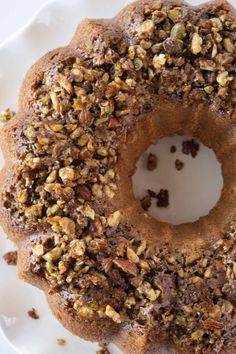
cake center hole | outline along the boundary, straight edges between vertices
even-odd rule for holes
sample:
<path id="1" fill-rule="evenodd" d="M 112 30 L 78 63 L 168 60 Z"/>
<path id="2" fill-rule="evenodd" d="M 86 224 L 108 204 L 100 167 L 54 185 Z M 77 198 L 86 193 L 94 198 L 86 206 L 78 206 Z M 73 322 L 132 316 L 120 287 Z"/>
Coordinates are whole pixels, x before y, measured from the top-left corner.
<path id="1" fill-rule="evenodd" d="M 181 136 L 163 138 L 155 145 L 151 145 L 143 154 L 137 163 L 137 168 L 135 173 L 132 178 L 134 195 L 140 202 L 143 208 L 152 216 L 159 221 L 167 222 L 174 225 L 196 221 L 201 217 L 207 215 L 216 204 L 220 197 L 223 186 L 223 179 L 221 169 L 221 165 L 217 159 L 214 151 L 205 146 L 198 141 L 190 137 Z"/>

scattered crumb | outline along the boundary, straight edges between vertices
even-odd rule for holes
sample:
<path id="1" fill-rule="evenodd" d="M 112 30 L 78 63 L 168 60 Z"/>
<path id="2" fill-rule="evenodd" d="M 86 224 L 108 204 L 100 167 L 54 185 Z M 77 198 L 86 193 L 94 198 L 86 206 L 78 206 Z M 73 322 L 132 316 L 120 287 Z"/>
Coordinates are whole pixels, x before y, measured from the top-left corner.
<path id="1" fill-rule="evenodd" d="M 141 204 L 142 208 L 146 211 L 151 207 L 151 199 L 150 195 L 148 195 L 144 196 L 141 200 Z"/>
<path id="2" fill-rule="evenodd" d="M 39 319 L 39 316 L 36 311 L 35 308 L 32 308 L 32 309 L 28 311 L 28 316 L 35 320 Z"/>
<path id="3" fill-rule="evenodd" d="M 164 189 L 161 189 L 158 194 L 151 190 L 148 190 L 148 194 L 150 198 L 154 198 L 157 199 L 157 204 L 155 204 L 159 207 L 168 207 L 169 205 L 169 194 L 168 190 Z"/>
<path id="4" fill-rule="evenodd" d="M 175 160 L 175 164 L 176 170 L 178 170 L 179 171 L 183 169 L 184 165 L 184 162 L 180 161 L 182 160 L 177 159 Z"/>
<path id="5" fill-rule="evenodd" d="M 187 140 L 182 142 L 182 152 L 187 155 L 192 154 L 190 155 L 194 158 L 196 157 L 200 147 L 198 142 L 193 139 L 189 140 Z"/>
<path id="6" fill-rule="evenodd" d="M 57 338 L 57 343 L 58 345 L 63 346 L 66 344 L 66 340 L 61 338 L 59 338 L 58 340 Z"/>
<path id="7" fill-rule="evenodd" d="M 157 206 L 160 207 L 168 207 L 169 205 L 169 194 L 168 190 L 164 189 L 161 189 L 159 193 L 157 195 Z"/>
<path id="8" fill-rule="evenodd" d="M 153 191 L 149 189 L 148 190 L 148 195 L 152 198 L 157 198 L 157 194 Z"/>
<path id="9" fill-rule="evenodd" d="M 4 123 L 10 120 L 10 119 L 14 117 L 15 113 L 14 111 L 13 111 L 9 108 L 6 109 L 0 113 L 0 122 L 3 122 Z"/>
<path id="10" fill-rule="evenodd" d="M 170 153 L 175 153 L 177 150 L 176 146 L 172 145 L 170 149 Z"/>
<path id="11" fill-rule="evenodd" d="M 16 265 L 17 263 L 17 251 L 10 251 L 12 252 L 8 252 L 3 255 L 3 258 L 8 265 Z"/>
<path id="12" fill-rule="evenodd" d="M 157 166 L 158 160 L 157 156 L 155 154 L 149 153 L 147 163 L 147 170 L 151 171 L 155 170 Z"/>
<path id="13" fill-rule="evenodd" d="M 103 344 L 99 343 L 99 345 L 100 349 L 95 353 L 98 354 L 110 354 L 110 350 L 109 352 L 108 348 L 106 344 Z"/>

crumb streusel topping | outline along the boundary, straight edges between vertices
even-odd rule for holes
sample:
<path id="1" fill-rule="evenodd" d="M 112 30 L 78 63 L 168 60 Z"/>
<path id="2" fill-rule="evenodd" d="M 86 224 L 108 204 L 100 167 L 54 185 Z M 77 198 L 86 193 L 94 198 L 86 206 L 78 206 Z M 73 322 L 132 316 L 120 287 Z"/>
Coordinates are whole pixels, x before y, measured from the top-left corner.
<path id="1" fill-rule="evenodd" d="M 132 29 L 132 41 L 123 39 L 113 45 L 103 56 L 82 59 L 79 54 L 58 62 L 45 71 L 36 87 L 30 107 L 31 115 L 25 122 L 17 143 L 20 163 L 17 168 L 13 182 L 4 196 L 5 206 L 9 213 L 13 224 L 21 228 L 46 231 L 46 236 L 32 244 L 31 261 L 32 271 L 47 279 L 52 291 L 61 292 L 67 301 L 69 311 L 83 318 L 101 317 L 110 318 L 117 323 L 135 321 L 144 326 L 152 319 L 156 326 L 167 332 L 180 347 L 189 348 L 197 353 L 218 353 L 224 345 L 235 342 L 236 320 L 235 306 L 236 286 L 236 239 L 234 226 L 223 234 L 221 240 L 213 247 L 191 255 L 172 250 L 165 244 L 153 255 L 145 241 L 139 241 L 134 238 L 130 225 L 122 219 L 122 210 L 113 210 L 109 214 L 102 205 L 111 205 L 118 187 L 119 173 L 115 168 L 117 162 L 120 137 L 127 133 L 139 116 L 154 109 L 157 97 L 181 99 L 184 105 L 202 102 L 208 104 L 212 110 L 232 110 L 236 105 L 236 55 L 235 50 L 236 24 L 226 11 L 219 9 L 215 12 L 198 13 L 187 6 L 166 5 L 154 0 L 153 5 L 144 7 L 143 20 Z"/>

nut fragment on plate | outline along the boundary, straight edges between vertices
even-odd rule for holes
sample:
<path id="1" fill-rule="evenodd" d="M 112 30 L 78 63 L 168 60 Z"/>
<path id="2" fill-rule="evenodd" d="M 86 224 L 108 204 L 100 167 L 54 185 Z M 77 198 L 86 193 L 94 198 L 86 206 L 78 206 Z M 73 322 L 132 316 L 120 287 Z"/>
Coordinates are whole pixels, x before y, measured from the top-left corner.
<path id="1" fill-rule="evenodd" d="M 182 170 L 184 166 L 184 162 L 178 159 L 176 159 L 175 162 L 175 166 L 176 170 L 180 171 L 181 170 Z"/>
<path id="2" fill-rule="evenodd" d="M 62 338 L 58 338 L 57 340 L 57 344 L 61 346 L 64 346 L 66 344 L 66 340 Z"/>
<path id="3" fill-rule="evenodd" d="M 191 155 L 194 159 L 197 155 L 200 147 L 199 143 L 195 140 L 194 139 L 190 139 L 182 142 L 182 152 L 187 155 L 191 154 Z"/>
<path id="4" fill-rule="evenodd" d="M 16 113 L 12 110 L 9 108 L 8 108 L 4 110 L 0 113 L 0 122 L 4 123 L 8 121 L 14 117 Z"/>
<path id="5" fill-rule="evenodd" d="M 157 193 L 149 189 L 148 190 L 148 194 L 150 198 L 153 198 L 157 200 L 156 205 L 159 207 L 168 207 L 169 205 L 169 193 L 167 189 L 159 189 L 161 190 Z"/>
<path id="6" fill-rule="evenodd" d="M 141 200 L 141 204 L 142 208 L 146 211 L 151 207 L 151 199 L 150 195 L 148 195 L 144 196 Z"/>
<path id="7" fill-rule="evenodd" d="M 8 265 L 16 265 L 17 263 L 17 251 L 12 251 L 5 253 L 3 256 L 3 258 Z"/>
<path id="8" fill-rule="evenodd" d="M 38 313 L 37 313 L 35 308 L 32 308 L 32 309 L 28 311 L 28 316 L 35 320 L 39 319 L 39 317 Z"/>
<path id="9" fill-rule="evenodd" d="M 102 343 L 99 343 L 99 345 L 100 349 L 95 353 L 98 354 L 110 354 L 110 350 L 109 352 L 107 345 Z"/>
<path id="10" fill-rule="evenodd" d="M 158 161 L 158 159 L 156 155 L 152 153 L 149 153 L 147 161 L 147 169 L 148 171 L 152 171 L 156 169 Z"/>
<path id="11" fill-rule="evenodd" d="M 157 206 L 159 207 L 163 207 L 165 208 L 169 206 L 169 193 L 167 189 L 161 189 L 157 195 Z"/>

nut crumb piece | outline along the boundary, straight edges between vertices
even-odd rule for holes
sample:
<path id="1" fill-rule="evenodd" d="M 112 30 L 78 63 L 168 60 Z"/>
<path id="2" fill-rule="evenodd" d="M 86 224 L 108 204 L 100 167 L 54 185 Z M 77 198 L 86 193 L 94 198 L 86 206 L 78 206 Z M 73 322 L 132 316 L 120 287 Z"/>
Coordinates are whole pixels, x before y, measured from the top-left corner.
<path id="1" fill-rule="evenodd" d="M 148 190 L 148 195 L 152 198 L 157 198 L 157 194 L 153 191 L 149 189 Z"/>
<path id="2" fill-rule="evenodd" d="M 142 208 L 146 211 L 151 207 L 151 199 L 150 195 L 148 195 L 144 196 L 141 200 L 141 204 Z"/>
<path id="3" fill-rule="evenodd" d="M 172 145 L 170 149 L 170 153 L 175 153 L 177 151 L 176 146 Z"/>
<path id="4" fill-rule="evenodd" d="M 157 205 L 159 207 L 168 207 L 169 205 L 169 194 L 168 190 L 164 189 L 162 189 L 158 192 L 160 193 L 157 193 L 151 190 L 148 190 L 148 194 L 150 198 L 153 198 L 157 200 L 156 206 Z"/>
<path id="5" fill-rule="evenodd" d="M 0 122 L 3 122 L 4 123 L 8 121 L 14 117 L 15 113 L 14 111 L 13 111 L 9 108 L 6 109 L 0 113 Z"/>
<path id="6" fill-rule="evenodd" d="M 182 152 L 187 155 L 192 154 L 190 155 L 194 158 L 196 157 L 200 147 L 198 142 L 197 142 L 193 139 L 189 140 L 186 140 L 182 142 Z"/>
<path id="7" fill-rule="evenodd" d="M 148 171 L 152 171 L 156 169 L 158 161 L 157 156 L 155 154 L 149 153 L 147 163 L 147 169 Z"/>
<path id="8" fill-rule="evenodd" d="M 155 55 L 153 59 L 153 64 L 154 68 L 158 70 L 163 66 L 165 65 L 166 61 L 166 55 L 162 53 L 158 55 Z"/>
<path id="9" fill-rule="evenodd" d="M 63 346 L 66 344 L 66 340 L 61 338 L 59 338 L 58 340 L 57 338 L 57 343 L 58 345 Z"/>
<path id="10" fill-rule="evenodd" d="M 35 320 L 39 319 L 39 316 L 36 311 L 35 308 L 33 308 L 27 312 L 29 317 L 30 317 Z"/>
<path id="11" fill-rule="evenodd" d="M 3 255 L 3 258 L 8 265 L 16 265 L 17 263 L 17 251 L 10 251 L 12 252 L 8 252 Z"/>
<path id="12" fill-rule="evenodd" d="M 121 321 L 120 314 L 114 310 L 114 308 L 109 305 L 106 306 L 105 314 L 115 322 L 117 323 L 121 323 Z"/>
<path id="13" fill-rule="evenodd" d="M 112 227 L 117 227 L 119 225 L 121 216 L 121 212 L 118 210 L 119 211 L 115 211 L 113 214 L 109 215 L 108 219 L 107 220 L 109 226 Z"/>
<path id="14" fill-rule="evenodd" d="M 159 193 L 157 195 L 157 206 L 160 207 L 168 207 L 169 205 L 169 195 L 168 190 L 164 189 L 161 189 Z"/>
<path id="15" fill-rule="evenodd" d="M 183 169 L 184 165 L 184 164 L 181 160 L 177 159 L 175 160 L 175 164 L 176 170 L 178 170 L 179 171 Z"/>
<path id="16" fill-rule="evenodd" d="M 192 39 L 191 45 L 191 49 L 192 53 L 196 55 L 200 53 L 202 49 L 202 45 L 203 41 L 201 37 L 200 37 L 198 33 L 194 33 Z"/>

